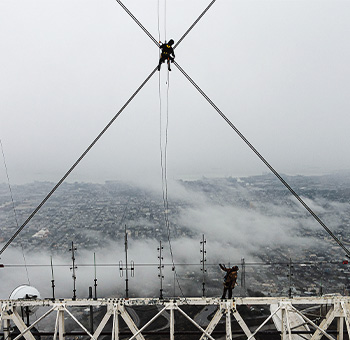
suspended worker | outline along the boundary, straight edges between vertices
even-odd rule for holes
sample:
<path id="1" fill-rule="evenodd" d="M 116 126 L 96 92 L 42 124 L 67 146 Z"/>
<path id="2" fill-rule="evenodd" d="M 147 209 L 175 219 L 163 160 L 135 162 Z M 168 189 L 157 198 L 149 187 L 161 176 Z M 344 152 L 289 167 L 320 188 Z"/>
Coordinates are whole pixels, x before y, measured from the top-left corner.
<path id="1" fill-rule="evenodd" d="M 220 268 L 224 271 L 226 272 L 226 274 L 224 278 L 223 286 L 224 286 L 223 290 L 223 294 L 221 298 L 224 299 L 226 298 L 226 293 L 228 290 L 228 299 L 232 299 L 232 291 L 237 284 L 237 271 L 239 270 L 238 266 L 234 266 L 231 268 L 226 268 L 226 266 L 221 264 L 219 264 Z"/>
<path id="2" fill-rule="evenodd" d="M 170 64 L 170 62 L 173 62 L 175 57 L 174 51 L 172 45 L 174 44 L 174 40 L 171 39 L 168 43 L 161 44 L 159 47 L 161 50 L 161 54 L 158 67 L 158 71 L 160 71 L 161 66 L 162 62 L 163 64 L 166 60 L 168 65 L 168 70 L 171 71 Z"/>

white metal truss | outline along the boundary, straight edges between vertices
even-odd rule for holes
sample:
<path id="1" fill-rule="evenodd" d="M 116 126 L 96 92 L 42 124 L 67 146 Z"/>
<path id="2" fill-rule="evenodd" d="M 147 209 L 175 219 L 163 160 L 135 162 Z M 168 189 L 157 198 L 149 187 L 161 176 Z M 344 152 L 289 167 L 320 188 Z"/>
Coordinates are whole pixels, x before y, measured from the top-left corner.
<path id="1" fill-rule="evenodd" d="M 67 319 L 73 320 L 87 337 L 94 340 L 98 340 L 102 333 L 108 321 L 112 318 L 111 340 L 120 340 L 120 318 L 124 321 L 131 333 L 129 340 L 145 340 L 143 333 L 156 319 L 163 315 L 169 320 L 169 339 L 174 340 L 176 327 L 175 322 L 175 314 L 179 313 L 201 332 L 200 340 L 215 340 L 212 334 L 219 322 L 225 317 L 226 340 L 232 340 L 232 321 L 236 320 L 247 340 L 255 340 L 255 335 L 261 331 L 267 323 L 271 324 L 271 320 L 278 312 L 281 317 L 280 332 L 282 340 L 306 339 L 319 340 L 323 337 L 332 340 L 344 340 L 344 323 L 347 331 L 350 335 L 350 297 L 337 296 L 313 297 L 297 297 L 293 298 L 273 297 L 242 298 L 238 297 L 232 300 L 222 300 L 218 298 L 193 298 L 159 299 L 146 298 L 124 299 L 104 299 L 92 300 L 88 299 L 74 300 L 63 299 L 57 300 L 0 300 L 0 327 L 6 340 L 17 340 L 23 337 L 27 340 L 35 340 L 35 334 L 31 330 L 51 314 L 56 313 L 55 321 L 51 331 L 54 340 L 64 340 L 66 336 L 65 323 Z M 279 307 L 267 317 L 261 324 L 248 327 L 247 323 L 237 310 L 237 306 L 269 306 L 276 303 Z M 106 307 L 106 311 L 102 319 L 92 335 L 79 319 L 78 307 L 85 308 L 90 306 L 97 307 Z M 215 306 L 217 310 L 207 324 L 202 325 L 184 311 L 183 306 Z M 157 306 L 158 312 L 152 317 L 139 329 L 127 309 L 137 306 Z M 46 310 L 36 321 L 27 326 L 20 316 L 21 308 L 36 306 Z M 316 323 L 306 316 L 309 306 L 327 306 L 328 310 L 321 322 Z M 307 324 L 311 334 L 299 335 L 292 331 L 301 327 L 292 323 L 293 316 L 298 315 L 298 319 L 302 321 L 303 325 Z M 335 319 L 336 321 L 337 336 L 329 334 L 329 327 Z M 11 327 L 17 327 L 18 331 L 11 339 Z"/>

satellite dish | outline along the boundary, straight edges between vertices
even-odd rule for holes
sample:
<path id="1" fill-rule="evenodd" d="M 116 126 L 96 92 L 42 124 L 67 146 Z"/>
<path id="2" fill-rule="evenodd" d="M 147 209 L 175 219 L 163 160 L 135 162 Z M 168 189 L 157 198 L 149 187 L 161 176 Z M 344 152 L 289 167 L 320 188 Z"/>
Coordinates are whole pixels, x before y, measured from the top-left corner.
<path id="1" fill-rule="evenodd" d="M 34 287 L 27 285 L 22 285 L 20 286 L 19 286 L 13 290 L 9 297 L 10 300 L 35 299 L 33 300 L 40 299 L 40 294 L 38 290 Z"/>
<path id="2" fill-rule="evenodd" d="M 27 285 L 22 285 L 20 286 L 19 286 L 13 290 L 9 297 L 10 300 L 37 300 L 41 298 L 40 295 L 39 291 L 34 287 Z M 28 313 L 31 314 L 35 312 L 38 308 L 38 306 L 32 306 L 28 308 Z"/>

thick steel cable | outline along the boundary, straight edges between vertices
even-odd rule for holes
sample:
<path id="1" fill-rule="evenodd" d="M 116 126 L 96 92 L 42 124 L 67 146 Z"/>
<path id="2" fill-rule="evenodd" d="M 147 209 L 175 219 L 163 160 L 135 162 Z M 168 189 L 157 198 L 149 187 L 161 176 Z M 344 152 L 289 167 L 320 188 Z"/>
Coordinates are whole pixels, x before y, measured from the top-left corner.
<path id="1" fill-rule="evenodd" d="M 202 13 L 189 28 L 184 34 L 178 41 L 174 46 L 174 50 L 177 47 L 188 34 L 200 20 L 210 8 L 215 2 L 217 0 L 213 0 Z"/>
<path id="2" fill-rule="evenodd" d="M 120 0 L 116 0 L 120 5 L 126 12 L 137 24 L 149 37 L 159 48 L 159 43 L 151 34 L 140 22 L 128 9 Z"/>
<path id="3" fill-rule="evenodd" d="M 115 115 L 112 119 L 94 140 L 83 153 L 73 165 L 65 174 L 60 180 L 48 194 L 31 214 L 21 226 L 8 241 L 3 247 L 0 251 L 0 256 L 4 251 L 13 241 L 17 236 L 40 209 L 52 195 L 63 182 L 80 162 L 96 143 L 119 116 L 122 112 L 134 98 L 149 80 L 157 70 L 157 66 L 147 77 L 143 82 L 127 101 L 123 106 Z"/>
<path id="4" fill-rule="evenodd" d="M 220 115 L 226 122 L 238 135 L 248 146 L 260 159 L 280 181 L 313 217 L 346 253 L 349 258 L 350 256 L 350 252 L 336 236 L 332 232 L 325 224 L 304 201 L 290 186 L 272 166 L 268 162 L 257 150 L 237 128 L 224 114 L 212 101 L 203 91 L 183 69 L 179 65 L 175 60 L 174 62 L 175 65 L 180 71 L 190 82 L 198 91 L 208 102 Z"/>

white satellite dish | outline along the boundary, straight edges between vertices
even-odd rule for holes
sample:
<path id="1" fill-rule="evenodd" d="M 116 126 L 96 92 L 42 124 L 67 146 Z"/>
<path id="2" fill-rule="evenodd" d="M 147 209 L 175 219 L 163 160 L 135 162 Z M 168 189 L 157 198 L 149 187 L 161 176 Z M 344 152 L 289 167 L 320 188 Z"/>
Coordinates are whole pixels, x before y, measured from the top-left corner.
<path id="1" fill-rule="evenodd" d="M 9 297 L 10 300 L 37 300 L 41 298 L 40 295 L 39 291 L 34 287 L 27 285 L 22 285 L 20 286 L 19 286 L 13 290 Z M 28 309 L 29 314 L 31 314 L 35 312 L 38 308 L 38 306 L 31 306 L 29 310 Z"/>
<path id="2" fill-rule="evenodd" d="M 23 285 L 19 286 L 13 290 L 9 297 L 10 300 L 14 300 L 31 299 L 40 299 L 40 294 L 38 290 L 34 287 L 27 285 Z"/>

